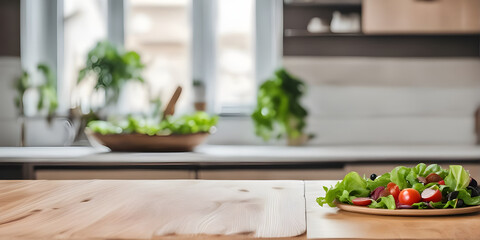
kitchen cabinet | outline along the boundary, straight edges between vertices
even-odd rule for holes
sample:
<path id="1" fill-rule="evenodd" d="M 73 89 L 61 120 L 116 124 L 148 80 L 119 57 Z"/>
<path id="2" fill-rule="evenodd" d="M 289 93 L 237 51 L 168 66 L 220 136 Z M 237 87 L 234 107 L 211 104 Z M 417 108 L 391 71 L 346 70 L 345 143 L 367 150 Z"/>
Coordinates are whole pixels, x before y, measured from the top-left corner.
<path id="1" fill-rule="evenodd" d="M 314 146 L 294 147 L 262 146 L 203 146 L 195 152 L 185 153 L 159 153 L 95 152 L 93 148 L 0 148 L 0 179 L 48 179 L 52 180 L 71 179 L 183 179 L 252 180 L 285 180 L 289 179 L 304 180 L 323 180 L 342 179 L 349 171 L 356 171 L 363 175 L 368 176 L 372 173 L 380 174 L 385 172 L 389 172 L 398 165 L 413 166 L 421 162 L 429 164 L 436 163 L 445 166 L 452 164 L 461 164 L 476 178 L 480 180 L 480 146 L 405 146 L 389 147 L 385 146 L 371 147 L 355 147 L 351 146 L 321 147 Z"/>
<path id="2" fill-rule="evenodd" d="M 480 33 L 480 0 L 363 0 L 362 11 L 362 26 L 364 34 L 463 34 Z"/>
<path id="3" fill-rule="evenodd" d="M 323 180 L 342 179 L 346 173 L 342 168 L 326 169 L 257 169 L 244 169 L 240 170 L 236 169 L 214 170 L 199 170 L 198 175 L 198 179 L 215 180 L 288 180 Z"/>
<path id="4" fill-rule="evenodd" d="M 94 179 L 167 179 L 195 179 L 195 172 L 191 170 L 157 170 L 135 169 L 119 169 L 101 170 L 63 169 L 40 169 L 35 171 L 35 179 L 42 180 L 71 180 Z"/>
<path id="5" fill-rule="evenodd" d="M 480 25 L 480 0 L 365 0 L 361 1 L 325 0 L 293 0 L 283 2 L 283 56 L 315 56 L 328 57 L 332 56 L 385 57 L 435 57 L 479 57 Z M 345 15 L 352 14 L 360 14 L 362 21 L 362 32 L 350 33 L 318 32 L 308 32 L 308 24 L 315 18 L 319 18 L 322 22 L 330 24 L 336 11 L 340 12 Z"/>

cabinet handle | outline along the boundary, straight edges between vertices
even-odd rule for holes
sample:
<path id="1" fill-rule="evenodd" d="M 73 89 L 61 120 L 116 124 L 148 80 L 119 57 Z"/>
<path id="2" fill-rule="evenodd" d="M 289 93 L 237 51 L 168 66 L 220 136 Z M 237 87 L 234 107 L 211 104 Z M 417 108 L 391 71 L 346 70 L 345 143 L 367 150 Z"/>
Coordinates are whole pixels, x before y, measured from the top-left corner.
<path id="1" fill-rule="evenodd" d="M 439 0 L 415 0 L 413 1 L 420 2 L 427 2 L 431 3 L 441 1 Z"/>

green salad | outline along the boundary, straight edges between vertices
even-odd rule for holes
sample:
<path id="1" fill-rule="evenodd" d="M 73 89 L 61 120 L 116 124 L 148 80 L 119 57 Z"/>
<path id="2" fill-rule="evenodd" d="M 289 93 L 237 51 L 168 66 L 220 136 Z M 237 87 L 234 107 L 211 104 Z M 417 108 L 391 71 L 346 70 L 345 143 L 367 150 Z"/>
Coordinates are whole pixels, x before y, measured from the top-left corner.
<path id="1" fill-rule="evenodd" d="M 218 116 L 211 116 L 204 112 L 196 112 L 195 114 L 182 116 L 178 118 L 170 117 L 161 121 L 139 117 L 133 117 L 131 116 L 124 120 L 96 121 L 92 121 L 88 123 L 87 128 L 94 132 L 104 135 L 109 134 L 125 134 L 134 133 L 145 134 L 151 136 L 156 135 L 187 134 L 212 132 L 214 129 L 218 121 Z"/>
<path id="2" fill-rule="evenodd" d="M 448 169 L 444 169 L 436 164 L 428 165 L 421 163 L 412 168 L 401 166 L 394 168 L 391 172 L 385 173 L 379 176 L 373 174 L 368 178 L 362 177 L 356 172 L 351 172 L 346 175 L 343 180 L 330 188 L 324 187 L 326 193 L 325 197 L 321 197 L 317 198 L 317 203 L 321 206 L 327 204 L 332 207 L 336 206 L 336 203 L 342 203 L 360 206 L 367 206 L 371 208 L 396 209 L 426 209 L 459 208 L 480 205 L 480 188 L 476 180 L 471 177 L 468 171 L 459 165 L 451 165 Z"/>

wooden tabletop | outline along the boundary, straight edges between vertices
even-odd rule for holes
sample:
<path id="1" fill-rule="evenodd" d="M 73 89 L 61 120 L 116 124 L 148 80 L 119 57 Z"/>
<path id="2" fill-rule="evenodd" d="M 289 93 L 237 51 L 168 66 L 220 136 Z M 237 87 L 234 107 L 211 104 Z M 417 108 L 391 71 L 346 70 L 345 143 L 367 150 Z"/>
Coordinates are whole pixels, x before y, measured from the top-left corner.
<path id="1" fill-rule="evenodd" d="M 133 239 L 137 240 L 150 239 L 248 239 L 256 238 L 277 239 L 450 239 L 480 239 L 480 214 L 440 217 L 392 217 L 368 215 L 344 212 L 331 207 L 319 207 L 314 200 L 325 193 L 321 187 L 333 185 L 335 181 L 208 181 L 201 180 L 139 181 L 92 180 L 87 181 L 0 181 L 0 239 L 28 240 L 33 239 Z"/>
<path id="2" fill-rule="evenodd" d="M 0 239 L 156 239 L 199 239 L 198 235 L 211 239 L 286 238 L 291 239 L 302 238 L 306 228 L 305 217 L 304 181 L 210 181 L 188 180 L 166 181 L 107 181 L 103 180 L 81 181 L 36 181 L 0 181 Z"/>

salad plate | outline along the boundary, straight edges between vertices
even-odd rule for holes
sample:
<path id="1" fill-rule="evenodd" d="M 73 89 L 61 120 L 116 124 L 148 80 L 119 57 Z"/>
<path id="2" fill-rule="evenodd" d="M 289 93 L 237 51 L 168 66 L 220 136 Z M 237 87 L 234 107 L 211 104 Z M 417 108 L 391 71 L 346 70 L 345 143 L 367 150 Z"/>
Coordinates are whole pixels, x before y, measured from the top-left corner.
<path id="1" fill-rule="evenodd" d="M 473 206 L 461 208 L 434 209 L 395 209 L 395 210 L 376 208 L 372 208 L 347 204 L 339 203 L 335 206 L 344 211 L 358 213 L 378 215 L 393 216 L 434 216 L 457 215 L 464 214 L 475 213 L 480 211 L 480 206 Z"/>
<path id="2" fill-rule="evenodd" d="M 360 176 L 357 172 L 350 172 L 345 175 L 344 179 L 329 188 L 324 185 L 325 195 L 316 199 L 320 207 L 326 204 L 332 207 L 337 207 L 344 211 L 379 215 L 402 216 L 432 216 L 466 214 L 480 212 L 480 187 L 477 182 L 462 165 L 450 165 L 447 170 L 436 164 L 427 165 L 422 162 L 415 166 L 410 168 L 403 166 L 396 167 L 391 171 L 379 175 L 372 173 L 369 178 Z"/>

